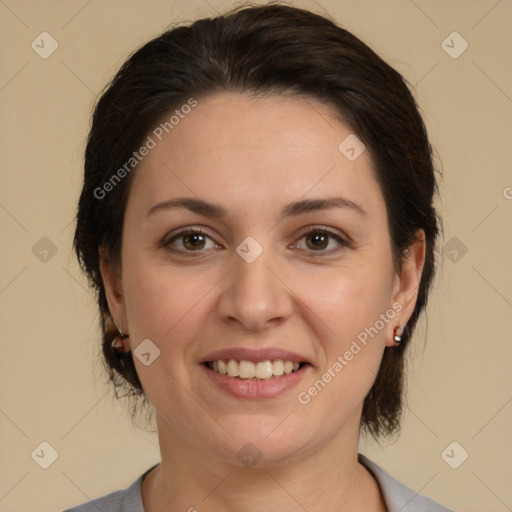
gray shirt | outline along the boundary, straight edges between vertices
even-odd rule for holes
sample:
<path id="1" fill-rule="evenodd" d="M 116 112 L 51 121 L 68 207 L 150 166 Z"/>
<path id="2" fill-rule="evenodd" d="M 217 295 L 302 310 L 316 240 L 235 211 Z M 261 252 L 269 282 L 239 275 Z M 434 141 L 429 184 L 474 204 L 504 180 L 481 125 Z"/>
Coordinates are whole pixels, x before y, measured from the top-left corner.
<path id="1" fill-rule="evenodd" d="M 381 489 L 389 512 L 454 512 L 427 497 L 418 494 L 413 490 L 391 477 L 386 471 L 363 455 L 358 453 L 358 459 L 375 477 Z M 138 477 L 126 490 L 119 490 L 92 501 L 68 509 L 62 512 L 145 512 L 142 501 L 141 486 L 143 478 L 159 464 L 157 464 Z"/>

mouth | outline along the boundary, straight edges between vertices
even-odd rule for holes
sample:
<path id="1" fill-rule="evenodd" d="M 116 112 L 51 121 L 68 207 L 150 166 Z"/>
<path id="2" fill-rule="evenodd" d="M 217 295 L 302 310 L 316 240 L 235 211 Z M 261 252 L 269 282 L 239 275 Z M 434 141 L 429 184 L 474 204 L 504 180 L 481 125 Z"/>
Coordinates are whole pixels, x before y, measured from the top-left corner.
<path id="1" fill-rule="evenodd" d="M 208 369 L 218 374 L 240 380 L 251 381 L 264 381 L 274 379 L 297 372 L 307 366 L 312 366 L 307 362 L 299 362 L 295 361 L 278 359 L 261 361 L 255 362 L 247 360 L 223 359 L 212 360 L 201 363 Z"/>
<path id="2" fill-rule="evenodd" d="M 268 347 L 255 349 L 247 347 L 231 347 L 218 350 L 205 355 L 199 362 L 205 376 L 214 384 L 214 388 L 230 395 L 238 399 L 258 400 L 276 398 L 290 391 L 313 370 L 314 364 L 303 355 L 277 347 Z"/>

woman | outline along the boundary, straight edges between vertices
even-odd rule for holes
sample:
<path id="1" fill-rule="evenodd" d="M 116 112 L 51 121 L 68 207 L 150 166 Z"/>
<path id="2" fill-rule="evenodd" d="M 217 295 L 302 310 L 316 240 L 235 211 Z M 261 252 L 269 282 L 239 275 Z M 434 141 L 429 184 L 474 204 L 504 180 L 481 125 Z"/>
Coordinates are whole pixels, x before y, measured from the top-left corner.
<path id="1" fill-rule="evenodd" d="M 403 77 L 353 35 L 319 15 L 284 5 L 238 8 L 232 13 L 171 30 L 143 46 L 122 67 L 97 104 L 86 150 L 84 184 L 78 208 L 74 250 L 97 292 L 103 331 L 103 353 L 111 381 L 151 405 L 155 412 L 162 460 L 125 489 L 71 509 L 134 512 L 262 510 L 427 511 L 449 510 L 400 483 L 358 451 L 359 434 L 388 435 L 399 430 L 403 388 L 404 357 L 433 280 L 439 224 L 433 201 L 437 189 L 431 149 L 421 116 Z"/>

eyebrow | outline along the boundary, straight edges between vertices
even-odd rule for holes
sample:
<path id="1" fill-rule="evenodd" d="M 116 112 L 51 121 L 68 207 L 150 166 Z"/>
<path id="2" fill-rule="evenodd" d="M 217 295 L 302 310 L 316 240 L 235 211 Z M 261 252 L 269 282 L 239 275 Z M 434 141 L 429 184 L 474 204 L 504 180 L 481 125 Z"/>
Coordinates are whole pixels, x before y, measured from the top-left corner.
<path id="1" fill-rule="evenodd" d="M 281 212 L 278 220 L 280 221 L 286 217 L 294 217 L 311 212 L 337 208 L 347 208 L 363 216 L 367 215 L 366 211 L 358 203 L 342 197 L 331 197 L 329 198 L 300 200 L 289 204 L 284 207 Z M 158 212 L 164 211 L 175 208 L 185 208 L 200 215 L 222 219 L 226 218 L 228 214 L 227 210 L 222 206 L 196 198 L 182 197 L 164 201 L 156 204 L 149 209 L 146 216 L 150 216 Z"/>

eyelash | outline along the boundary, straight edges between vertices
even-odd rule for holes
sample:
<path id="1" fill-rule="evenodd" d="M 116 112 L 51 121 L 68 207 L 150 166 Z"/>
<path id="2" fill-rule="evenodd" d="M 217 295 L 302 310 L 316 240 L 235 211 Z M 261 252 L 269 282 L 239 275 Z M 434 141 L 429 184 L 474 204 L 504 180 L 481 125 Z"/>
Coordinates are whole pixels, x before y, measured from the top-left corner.
<path id="1" fill-rule="evenodd" d="M 308 235 L 320 233 L 328 236 L 336 240 L 342 247 L 328 251 L 322 249 L 317 251 L 310 250 L 312 257 L 324 257 L 339 253 L 343 248 L 352 247 L 352 243 L 348 240 L 342 237 L 336 233 L 325 227 L 320 226 L 316 226 L 304 232 L 300 235 L 298 241 Z M 184 256 L 189 257 L 199 257 L 205 249 L 201 249 L 196 251 L 183 250 L 179 249 L 171 248 L 172 243 L 176 240 L 182 238 L 187 235 L 199 235 L 212 239 L 209 235 L 200 228 L 194 229 L 187 228 L 177 233 L 169 239 L 162 242 L 161 246 L 167 248 L 171 251 L 176 253 L 180 253 Z"/>

